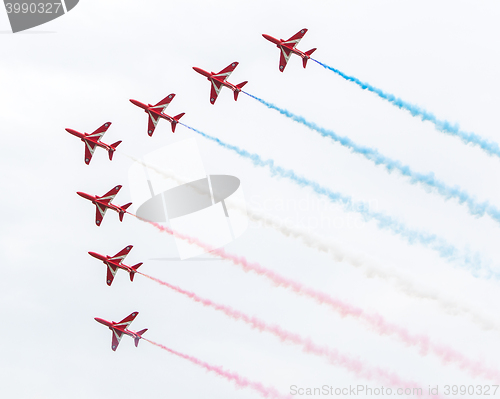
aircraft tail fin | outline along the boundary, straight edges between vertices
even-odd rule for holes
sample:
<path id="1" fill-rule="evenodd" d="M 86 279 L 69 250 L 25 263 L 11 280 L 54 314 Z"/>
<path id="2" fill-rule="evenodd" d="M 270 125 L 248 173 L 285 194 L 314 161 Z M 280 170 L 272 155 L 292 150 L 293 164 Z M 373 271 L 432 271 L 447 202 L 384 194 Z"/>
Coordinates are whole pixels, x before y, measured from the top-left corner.
<path id="1" fill-rule="evenodd" d="M 171 123 L 172 128 L 172 132 L 175 133 L 175 129 L 177 124 L 179 120 L 185 113 L 181 113 L 173 117 L 173 119 Z"/>
<path id="2" fill-rule="evenodd" d="M 248 82 L 249 81 L 245 81 L 243 82 L 236 85 L 236 86 L 238 90 L 235 90 L 234 93 L 234 100 L 237 101 L 238 95 L 244 85 L 245 86 Z"/>
<path id="3" fill-rule="evenodd" d="M 140 339 L 142 336 L 148 329 L 144 329 L 142 330 L 137 332 L 137 335 L 140 337 L 136 337 L 134 338 L 135 344 L 136 348 L 137 347 Z"/>
<path id="4" fill-rule="evenodd" d="M 110 149 L 108 152 L 109 156 L 109 159 L 112 160 L 113 154 L 116 149 L 116 147 L 123 141 L 118 141 L 110 145 L 111 148 Z"/>
<path id="5" fill-rule="evenodd" d="M 121 211 L 119 211 L 119 217 L 120 221 L 123 221 L 123 218 L 127 208 L 133 203 L 131 202 L 126 204 L 121 207 Z"/>
<path id="6" fill-rule="evenodd" d="M 130 281 L 133 281 L 135 274 L 135 273 L 137 270 L 143 263 L 141 263 L 143 262 L 139 263 L 131 267 L 132 269 L 132 271 L 130 271 Z"/>
<path id="7" fill-rule="evenodd" d="M 307 61 L 310 57 L 312 53 L 317 49 L 315 48 L 314 48 L 310 50 L 305 52 L 306 57 L 303 58 L 303 67 L 306 68 L 307 62 Z"/>

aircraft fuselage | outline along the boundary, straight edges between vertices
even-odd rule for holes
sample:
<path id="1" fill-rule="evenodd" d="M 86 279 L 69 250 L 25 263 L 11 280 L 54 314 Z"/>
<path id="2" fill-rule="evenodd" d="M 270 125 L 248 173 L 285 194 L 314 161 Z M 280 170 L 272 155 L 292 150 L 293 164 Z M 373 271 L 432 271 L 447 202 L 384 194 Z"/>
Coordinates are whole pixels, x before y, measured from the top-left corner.
<path id="1" fill-rule="evenodd" d="M 142 338 L 136 331 L 130 330 L 126 328 L 121 328 L 116 326 L 117 323 L 112 321 L 108 321 L 104 319 L 96 317 L 95 320 L 101 324 L 105 325 L 106 326 L 111 330 L 115 330 L 132 337 L 135 339 L 139 339 Z"/>
<path id="2" fill-rule="evenodd" d="M 131 102 L 135 105 L 143 109 L 146 113 L 150 113 L 156 116 L 169 121 L 170 122 L 178 122 L 173 120 L 175 119 L 166 114 L 157 110 L 156 110 L 154 105 L 150 104 L 147 105 L 143 103 L 136 100 L 130 99 L 130 103 Z"/>
<path id="3" fill-rule="evenodd" d="M 102 142 L 98 139 L 91 137 L 87 137 L 91 134 L 87 133 L 81 133 L 75 130 L 68 128 L 64 129 L 71 134 L 81 139 L 81 141 L 85 143 L 86 142 L 91 143 L 108 151 L 114 151 L 116 150 L 109 145 Z"/>
<path id="4" fill-rule="evenodd" d="M 137 272 L 130 267 L 130 266 L 122 264 L 120 260 L 120 262 L 111 260 L 111 256 L 102 255 L 95 252 L 93 252 L 89 251 L 88 253 L 95 258 L 96 258 L 100 260 L 107 265 L 111 265 L 115 267 L 119 268 L 128 272 L 135 272 L 133 273 Z"/>
<path id="5" fill-rule="evenodd" d="M 78 195 L 90 201 L 95 205 L 99 204 L 100 205 L 109 209 L 111 209 L 119 213 L 122 212 L 127 212 L 121 207 L 117 206 L 111 203 L 104 200 L 101 200 L 100 197 L 91 195 L 83 192 L 77 192 Z"/>
<path id="6" fill-rule="evenodd" d="M 285 40 L 281 39 L 277 39 L 271 36 L 266 34 L 262 34 L 263 37 L 274 44 L 279 48 L 284 47 L 288 50 L 295 54 L 299 55 L 300 57 L 309 59 L 311 57 L 310 56 L 299 50 L 294 47 L 293 43 L 287 43 Z"/>

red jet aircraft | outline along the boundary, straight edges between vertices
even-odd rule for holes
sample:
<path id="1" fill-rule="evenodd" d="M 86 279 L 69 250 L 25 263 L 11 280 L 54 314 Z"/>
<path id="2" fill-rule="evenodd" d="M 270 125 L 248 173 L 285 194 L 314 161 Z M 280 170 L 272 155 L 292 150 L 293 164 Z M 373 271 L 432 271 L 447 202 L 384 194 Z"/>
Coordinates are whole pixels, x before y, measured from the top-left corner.
<path id="1" fill-rule="evenodd" d="M 86 199 L 92 201 L 92 203 L 96 205 L 96 217 L 95 221 L 97 226 L 101 226 L 100 225 L 107 209 L 111 209 L 119 213 L 119 218 L 121 222 L 122 220 L 127 208 L 132 204 L 131 202 L 121 206 L 122 207 L 111 204 L 111 202 L 122 187 L 121 185 L 118 185 L 101 197 L 97 196 L 93 196 L 82 192 L 77 192 L 77 194 Z"/>
<path id="2" fill-rule="evenodd" d="M 155 105 L 148 104 L 148 105 L 142 103 L 136 100 L 130 99 L 133 104 L 143 109 L 149 115 L 148 124 L 148 135 L 152 136 L 160 118 L 167 120 L 171 122 L 172 131 L 174 134 L 176 126 L 180 118 L 186 113 L 182 113 L 172 117 L 164 113 L 164 111 L 176 95 L 172 93 L 159 102 Z"/>
<path id="3" fill-rule="evenodd" d="M 129 266 L 122 263 L 125 258 L 133 247 L 132 245 L 129 245 L 113 256 L 107 256 L 103 255 L 93 252 L 87 252 L 92 256 L 100 260 L 107 265 L 107 277 L 106 281 L 108 286 L 111 286 L 116 273 L 118 269 L 122 269 L 130 273 L 130 280 L 133 281 L 134 276 L 138 269 L 143 263 L 139 263 L 133 266 Z"/>
<path id="4" fill-rule="evenodd" d="M 303 67 L 306 68 L 307 61 L 316 48 L 310 50 L 305 52 L 305 53 L 295 48 L 296 46 L 307 31 L 307 29 L 302 29 L 296 34 L 287 40 L 277 39 L 273 37 L 266 34 L 262 35 L 264 38 L 277 45 L 280 50 L 280 63 L 279 68 L 281 72 L 283 72 L 292 53 L 299 55 L 303 60 Z"/>
<path id="5" fill-rule="evenodd" d="M 210 100 L 211 104 L 214 104 L 223 86 L 230 88 L 234 93 L 234 100 L 236 101 L 239 93 L 244 85 L 249 82 L 245 81 L 236 85 L 227 82 L 227 79 L 237 66 L 239 62 L 233 62 L 227 67 L 220 71 L 219 73 L 209 72 L 197 67 L 193 67 L 194 70 L 207 78 L 211 83 L 211 89 Z"/>
<path id="6" fill-rule="evenodd" d="M 118 141 L 110 145 L 104 143 L 100 141 L 100 140 L 111 124 L 111 122 L 107 122 L 92 133 L 81 133 L 75 130 L 67 128 L 65 130 L 71 134 L 81 139 L 85 144 L 85 162 L 88 166 L 92 158 L 96 146 L 103 148 L 108 151 L 109 159 L 112 160 L 113 154 L 117 146 L 123 141 Z"/>
<path id="7" fill-rule="evenodd" d="M 128 329 L 128 327 L 138 314 L 138 312 L 134 312 L 119 322 L 108 321 L 100 318 L 95 318 L 96 321 L 108 327 L 112 332 L 112 345 L 111 347 L 114 352 L 116 350 L 123 335 L 127 335 L 134 338 L 135 346 L 137 347 L 140 339 L 141 339 L 143 334 L 148 330 L 146 329 L 136 332 Z"/>

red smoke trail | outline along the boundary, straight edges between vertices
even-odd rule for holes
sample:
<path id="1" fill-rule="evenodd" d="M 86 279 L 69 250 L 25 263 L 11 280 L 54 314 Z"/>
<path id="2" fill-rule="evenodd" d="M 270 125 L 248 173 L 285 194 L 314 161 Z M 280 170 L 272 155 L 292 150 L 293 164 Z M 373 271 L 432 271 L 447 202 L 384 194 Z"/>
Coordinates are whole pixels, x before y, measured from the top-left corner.
<path id="1" fill-rule="evenodd" d="M 245 314 L 228 306 L 219 304 L 173 285 L 159 279 L 140 272 L 138 273 L 158 283 L 171 289 L 176 292 L 188 297 L 194 301 L 223 313 L 232 319 L 243 321 L 259 331 L 264 331 L 272 334 L 279 338 L 282 342 L 289 342 L 301 346 L 305 352 L 326 358 L 333 364 L 344 368 L 353 373 L 359 377 L 371 380 L 374 379 L 393 387 L 414 388 L 420 388 L 416 383 L 405 381 L 395 374 L 381 369 L 367 366 L 358 360 L 342 354 L 337 351 L 327 347 L 318 345 L 310 340 L 299 335 L 285 330 L 279 326 L 275 325 L 269 325 L 264 321 L 256 317 Z M 433 399 L 440 396 L 433 395 Z"/>
<path id="2" fill-rule="evenodd" d="M 407 329 L 388 322 L 378 313 L 369 313 L 358 307 L 346 303 L 323 292 L 315 290 L 300 283 L 282 276 L 269 269 L 257 263 L 251 263 L 244 257 L 228 253 L 222 248 L 215 248 L 197 239 L 172 230 L 157 223 L 132 215 L 148 223 L 160 230 L 204 249 L 212 254 L 230 261 L 234 264 L 242 267 L 244 271 L 252 271 L 270 280 L 278 286 L 288 288 L 300 295 L 304 295 L 322 304 L 326 304 L 343 317 L 351 316 L 365 322 L 380 335 L 394 336 L 408 346 L 413 346 L 418 348 L 423 356 L 430 352 L 439 358 L 445 363 L 456 363 L 460 369 L 465 370 L 475 376 L 482 376 L 488 379 L 496 381 L 500 380 L 500 371 L 483 366 L 482 362 L 472 360 L 452 348 L 432 342 L 429 336 L 421 334 L 412 334 Z"/>
<path id="3" fill-rule="evenodd" d="M 163 345 L 152 341 L 143 337 L 144 340 L 169 352 L 175 355 L 191 362 L 209 371 L 213 372 L 226 379 L 235 383 L 238 387 L 245 388 L 250 388 L 260 393 L 264 398 L 278 398 L 289 399 L 293 396 L 280 394 L 276 389 L 263 386 L 261 383 L 251 381 L 241 376 L 236 373 L 223 370 L 221 366 L 215 366 L 198 359 L 195 357 L 178 352 Z"/>

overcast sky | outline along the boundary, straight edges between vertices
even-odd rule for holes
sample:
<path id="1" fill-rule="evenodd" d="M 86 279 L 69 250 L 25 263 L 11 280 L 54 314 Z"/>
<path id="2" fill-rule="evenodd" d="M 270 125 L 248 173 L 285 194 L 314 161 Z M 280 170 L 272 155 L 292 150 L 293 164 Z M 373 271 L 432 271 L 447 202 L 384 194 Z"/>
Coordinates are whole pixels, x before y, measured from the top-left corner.
<path id="1" fill-rule="evenodd" d="M 314 63 L 303 69 L 301 59 L 293 54 L 284 73 L 278 70 L 279 50 L 260 34 L 286 39 L 304 27 L 309 30 L 297 47 L 304 51 L 317 47 L 314 58 L 426 109 L 468 131 L 499 143 L 500 65 L 500 5 L 495 1 L 159 1 L 82 0 L 69 14 L 23 33 L 11 34 L 6 12 L 0 12 L 0 114 L 2 185 L 0 260 L 0 396 L 7 398 L 166 398 L 245 399 L 259 396 L 143 341 L 136 349 L 131 338 L 124 337 L 116 353 L 111 350 L 111 332 L 93 320 L 94 316 L 117 321 L 134 311 L 140 312 L 131 329 L 149 329 L 145 337 L 287 393 L 292 385 L 307 387 L 365 385 L 375 388 L 385 384 L 354 375 L 345 369 L 200 305 L 139 275 L 132 284 L 125 272 L 119 270 L 111 288 L 105 284 L 105 265 L 87 254 L 88 250 L 112 256 L 128 244 L 135 245 L 125 264 L 144 262 L 141 271 L 302 335 L 372 366 L 381 368 L 424 387 L 452 385 L 485 385 L 499 383 L 470 373 L 374 331 L 365 323 L 346 317 L 223 260 L 204 255 L 199 259 L 180 261 L 173 238 L 126 214 L 122 224 L 115 213 L 108 211 L 100 228 L 94 224 L 95 207 L 75 194 L 76 190 L 101 195 L 119 183 L 124 187 L 113 202 L 120 205 L 131 201 L 128 177 L 131 159 L 187 138 L 196 138 L 206 172 L 238 176 L 248 207 L 317 235 L 364 262 L 360 268 L 255 223 L 225 249 L 345 302 L 382 315 L 387 321 L 445 344 L 487 367 L 500 368 L 499 280 L 477 278 L 459 261 L 448 261 L 419 243 L 413 244 L 283 178 L 279 178 L 179 125 L 173 135 L 169 123 L 161 120 L 152 138 L 146 134 L 147 116 L 127 100 L 155 103 L 170 93 L 177 95 L 166 111 L 171 116 L 185 111 L 184 123 L 275 162 L 395 218 L 415 229 L 436 234 L 464 252 L 478 253 L 492 269 L 500 269 L 499 224 L 488 217 L 472 217 L 465 206 L 443 197 L 377 165 L 242 94 L 236 103 L 230 90 L 223 89 L 215 105 L 209 104 L 210 82 L 192 70 L 193 65 L 216 73 L 235 60 L 240 63 L 229 79 L 233 84 L 248 80 L 244 90 L 413 167 L 416 172 L 428 173 L 500 208 L 500 160 L 440 131 Z M 113 124 L 102 139 L 107 143 L 123 140 L 113 161 L 98 147 L 89 166 L 85 165 L 83 144 L 63 129 L 91 132 L 109 120 Z M 373 264 L 392 277 L 393 273 L 440 300 L 419 299 L 390 279 L 370 277 L 366 272 Z"/>

